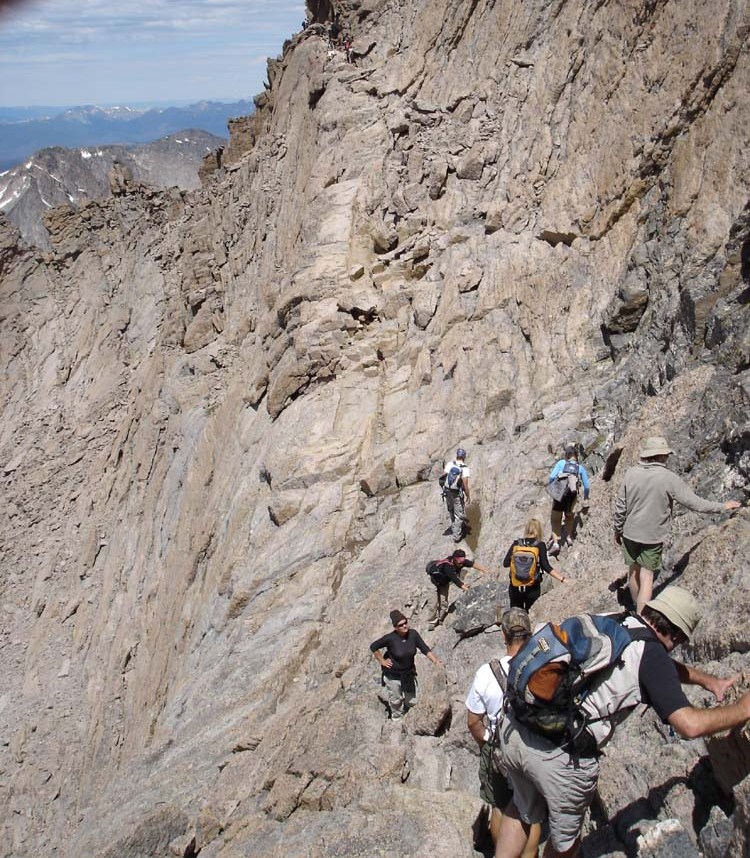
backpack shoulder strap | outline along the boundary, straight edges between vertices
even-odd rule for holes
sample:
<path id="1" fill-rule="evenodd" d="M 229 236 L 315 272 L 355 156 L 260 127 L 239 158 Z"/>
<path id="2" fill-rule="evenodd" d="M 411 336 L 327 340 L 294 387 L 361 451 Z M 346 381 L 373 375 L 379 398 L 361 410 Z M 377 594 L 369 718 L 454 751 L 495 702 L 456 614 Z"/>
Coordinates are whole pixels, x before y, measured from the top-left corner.
<path id="1" fill-rule="evenodd" d="M 502 666 L 501 662 L 497 659 L 492 659 L 489 664 L 495 678 L 503 692 L 505 694 L 507 690 L 507 682 L 508 678 Z"/>

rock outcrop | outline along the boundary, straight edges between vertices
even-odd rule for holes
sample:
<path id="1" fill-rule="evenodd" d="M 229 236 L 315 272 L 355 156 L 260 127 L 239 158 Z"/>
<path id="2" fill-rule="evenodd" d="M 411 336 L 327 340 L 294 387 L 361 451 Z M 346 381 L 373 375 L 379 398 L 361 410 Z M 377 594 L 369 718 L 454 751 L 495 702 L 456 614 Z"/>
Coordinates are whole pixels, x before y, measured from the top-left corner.
<path id="1" fill-rule="evenodd" d="M 185 190 L 200 187 L 199 173 L 205 156 L 225 143 L 223 139 L 203 131 L 194 129 L 162 138 L 153 142 L 136 146 L 103 146 L 76 150 L 57 147 L 40 150 L 22 164 L 0 174 L 0 209 L 18 229 L 25 241 L 44 250 L 50 250 L 49 235 L 44 223 L 44 216 L 59 206 L 82 207 L 91 201 L 105 198 L 123 189 L 120 181 L 112 182 L 112 176 L 127 176 L 130 184 L 136 183 L 158 188 L 178 187 Z"/>
<path id="2" fill-rule="evenodd" d="M 581 442 L 593 480 L 591 511 L 560 564 L 576 584 L 551 586 L 533 609 L 536 620 L 617 607 L 608 585 L 624 568 L 611 539 L 610 502 L 644 435 L 665 432 L 677 451 L 673 464 L 704 497 L 745 498 L 750 486 L 750 339 L 747 308 L 750 283 L 748 10 L 731 0 L 631 4 L 492 0 L 345 0 L 308 4 L 319 24 L 337 10 L 355 41 L 356 66 L 333 54 L 316 27 L 294 37 L 269 70 L 269 88 L 201 189 L 187 193 L 141 189 L 49 217 L 50 252 L 28 250 L 5 220 L 0 225 L 1 554 L 0 855 L 211 856 L 474 855 L 470 831 L 478 811 L 475 749 L 466 731 L 463 700 L 476 667 L 499 649 L 491 618 L 503 574 L 484 584 L 485 604 L 467 594 L 443 627 L 427 634 L 425 562 L 447 548 L 437 478 L 443 458 L 460 442 L 473 467 L 470 550 L 494 570 L 528 517 L 549 515 L 543 481 L 566 439 Z M 747 731 L 707 741 L 677 741 L 650 711 L 632 716 L 609 747 L 584 846 L 586 855 L 746 854 L 750 795 Z M 678 514 L 662 581 L 679 580 L 704 602 L 707 613 L 685 658 L 748 683 L 749 516 L 744 509 L 732 517 Z M 386 721 L 368 643 L 387 630 L 392 607 L 403 609 L 447 663 L 445 671 L 420 663 L 420 702 L 401 728 Z"/>

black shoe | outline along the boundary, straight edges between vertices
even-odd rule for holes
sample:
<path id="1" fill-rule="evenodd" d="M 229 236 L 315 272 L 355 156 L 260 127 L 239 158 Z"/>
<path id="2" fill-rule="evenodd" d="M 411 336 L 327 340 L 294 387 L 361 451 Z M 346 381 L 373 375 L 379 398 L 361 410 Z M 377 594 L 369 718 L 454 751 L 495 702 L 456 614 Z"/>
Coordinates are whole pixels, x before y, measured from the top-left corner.
<path id="1" fill-rule="evenodd" d="M 621 588 L 626 584 L 628 578 L 627 574 L 619 577 L 612 581 L 608 586 L 608 590 L 611 592 L 615 592 Z"/>
<path id="2" fill-rule="evenodd" d="M 444 530 L 442 535 L 445 536 L 450 536 L 452 533 L 452 526 L 450 526 L 445 530 Z"/>

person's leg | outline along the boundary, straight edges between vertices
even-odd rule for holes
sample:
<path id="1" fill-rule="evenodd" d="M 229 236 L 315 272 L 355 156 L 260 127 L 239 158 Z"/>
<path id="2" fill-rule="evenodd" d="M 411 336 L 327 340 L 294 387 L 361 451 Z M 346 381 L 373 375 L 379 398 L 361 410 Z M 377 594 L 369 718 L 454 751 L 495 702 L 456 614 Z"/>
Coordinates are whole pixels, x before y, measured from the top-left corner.
<path id="1" fill-rule="evenodd" d="M 433 628 L 440 622 L 440 592 L 439 585 L 432 580 L 433 590 L 430 597 L 430 602 L 429 606 L 430 610 L 428 621 L 429 628 Z"/>
<path id="2" fill-rule="evenodd" d="M 440 623 L 444 620 L 448 612 L 450 583 L 449 581 L 441 582 L 437 587 L 438 611 L 438 618 L 437 622 Z"/>
<path id="3" fill-rule="evenodd" d="M 502 814 L 497 834 L 495 854 L 495 858 L 520 858 L 523 852 L 528 840 L 530 826 L 521 819 L 515 806 L 512 801 Z"/>
<path id="4" fill-rule="evenodd" d="M 391 720 L 398 720 L 402 718 L 404 714 L 404 703 L 401 680 L 397 678 L 383 677 L 383 681 L 386 688 L 388 702 L 391 712 Z"/>
<path id="5" fill-rule="evenodd" d="M 639 583 L 639 587 L 637 592 L 636 605 L 636 611 L 639 615 L 646 603 L 651 600 L 653 591 L 653 578 L 654 574 L 652 570 L 640 566 Z"/>
<path id="6" fill-rule="evenodd" d="M 550 552 L 553 554 L 559 553 L 559 549 L 562 531 L 562 523 L 563 513 L 562 508 L 558 502 L 553 502 L 552 509 L 550 515 L 551 541 Z"/>
<path id="7" fill-rule="evenodd" d="M 512 585 L 509 585 L 508 591 L 510 607 L 524 608 L 525 602 L 523 591 L 520 590 Z"/>
<path id="8" fill-rule="evenodd" d="M 404 710 L 405 712 L 415 705 L 417 694 L 417 684 L 416 675 L 412 675 L 404 676 L 401 681 L 401 687 Z"/>
<path id="9" fill-rule="evenodd" d="M 455 512 L 455 504 L 456 492 L 446 489 L 445 492 L 445 501 L 451 527 L 453 528 Z"/>
<path id="10" fill-rule="evenodd" d="M 527 841 L 520 858 L 538 858 L 538 852 L 541 839 L 542 828 L 540 823 L 535 823 L 530 826 Z"/>
<path id="11" fill-rule="evenodd" d="M 501 808 L 506 807 L 512 799 L 512 791 L 507 779 L 498 766 L 494 758 L 492 745 L 488 742 L 482 746 L 480 753 L 479 775 L 480 787 L 480 797 L 491 809 L 489 821 L 489 828 L 494 848 L 497 844 L 499 828 L 502 818 Z"/>
<path id="12" fill-rule="evenodd" d="M 636 606 L 637 604 L 640 588 L 640 578 L 641 568 L 639 564 L 634 562 L 630 564 L 628 574 L 628 585 L 633 603 Z"/>
<path id="13" fill-rule="evenodd" d="M 575 535 L 575 514 L 572 508 L 573 504 L 571 504 L 570 508 L 566 509 L 564 516 L 564 524 L 566 535 L 566 544 L 571 545 Z"/>
<path id="14" fill-rule="evenodd" d="M 555 542 L 559 542 L 561 537 L 562 529 L 562 522 L 563 514 L 561 510 L 557 510 L 553 508 L 550 514 L 550 524 L 552 537 Z"/>
<path id="15" fill-rule="evenodd" d="M 452 531 L 454 542 L 460 542 L 463 536 L 466 521 L 465 510 L 465 504 L 463 494 L 458 492 L 454 500 L 454 509 Z"/>
<path id="16" fill-rule="evenodd" d="M 500 826 L 503 816 L 502 812 L 498 808 L 492 807 L 490 817 L 489 827 L 493 845 L 496 849 L 498 843 Z"/>
<path id="17" fill-rule="evenodd" d="M 539 584 L 526 589 L 523 594 L 523 605 L 520 606 L 529 613 L 533 604 L 537 601 L 541 594 L 541 581 Z"/>

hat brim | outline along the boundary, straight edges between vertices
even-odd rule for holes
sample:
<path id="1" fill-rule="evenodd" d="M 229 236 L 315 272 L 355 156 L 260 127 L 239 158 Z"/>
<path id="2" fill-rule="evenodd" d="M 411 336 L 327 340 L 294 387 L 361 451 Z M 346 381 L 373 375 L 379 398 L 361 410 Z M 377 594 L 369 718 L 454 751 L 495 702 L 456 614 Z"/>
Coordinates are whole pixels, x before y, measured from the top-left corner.
<path id="1" fill-rule="evenodd" d="M 684 616 L 672 606 L 657 597 L 645 604 L 649 607 L 661 614 L 674 626 L 684 633 L 688 640 L 692 638 L 693 633 L 688 622 Z"/>
<path id="2" fill-rule="evenodd" d="M 661 447 L 657 448 L 645 448 L 640 451 L 640 458 L 644 459 L 662 455 L 670 455 L 674 452 L 671 448 L 665 447 Z"/>

